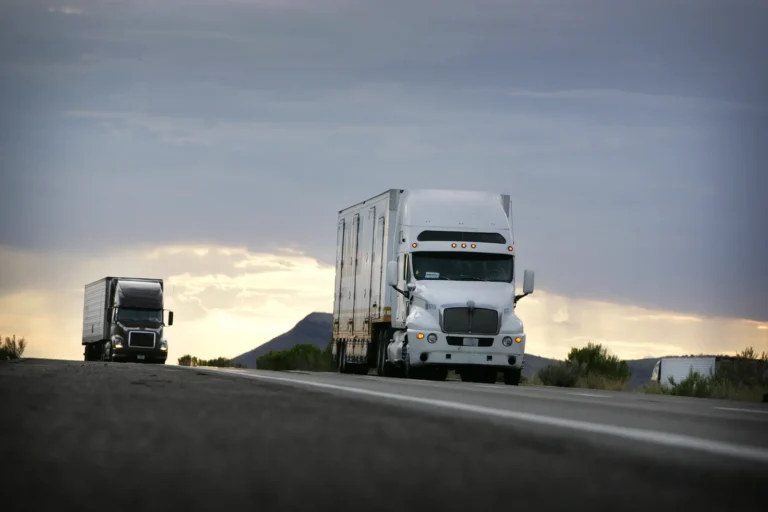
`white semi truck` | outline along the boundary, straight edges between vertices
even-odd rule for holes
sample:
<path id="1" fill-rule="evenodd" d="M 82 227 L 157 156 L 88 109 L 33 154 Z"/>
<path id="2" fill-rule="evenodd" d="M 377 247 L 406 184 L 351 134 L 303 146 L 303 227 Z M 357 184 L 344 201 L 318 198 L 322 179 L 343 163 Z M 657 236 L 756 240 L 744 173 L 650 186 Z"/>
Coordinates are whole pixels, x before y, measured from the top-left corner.
<path id="1" fill-rule="evenodd" d="M 341 211 L 338 216 L 332 350 L 339 372 L 365 374 L 374 367 L 379 375 L 444 380 L 449 369 L 455 370 L 464 381 L 493 383 L 502 371 L 505 384 L 517 385 L 520 380 L 526 341 L 522 320 L 515 314 L 516 301 L 533 292 L 534 273 L 526 270 L 524 274 L 523 293 L 515 296 L 516 273 L 510 195 L 476 191 L 392 189 Z"/>

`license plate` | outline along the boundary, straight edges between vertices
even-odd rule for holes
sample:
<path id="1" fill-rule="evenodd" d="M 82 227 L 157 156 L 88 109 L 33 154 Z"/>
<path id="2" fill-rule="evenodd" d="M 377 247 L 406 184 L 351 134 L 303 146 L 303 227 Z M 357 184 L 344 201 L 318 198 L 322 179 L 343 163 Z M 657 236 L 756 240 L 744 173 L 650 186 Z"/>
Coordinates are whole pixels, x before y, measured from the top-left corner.
<path id="1" fill-rule="evenodd" d="M 137 359 L 139 360 L 143 360 L 145 359 L 145 355 L 137 355 Z"/>
<path id="2" fill-rule="evenodd" d="M 464 338 L 463 343 L 464 346 L 477 347 L 479 344 L 479 339 L 477 338 Z"/>

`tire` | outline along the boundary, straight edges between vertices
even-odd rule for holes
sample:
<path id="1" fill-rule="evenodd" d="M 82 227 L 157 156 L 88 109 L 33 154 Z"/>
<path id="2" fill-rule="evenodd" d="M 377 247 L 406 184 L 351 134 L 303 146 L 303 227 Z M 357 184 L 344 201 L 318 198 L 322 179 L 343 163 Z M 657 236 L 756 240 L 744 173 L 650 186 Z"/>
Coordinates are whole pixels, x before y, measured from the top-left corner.
<path id="1" fill-rule="evenodd" d="M 376 366 L 377 375 L 382 377 L 387 376 L 387 363 L 386 359 L 387 339 L 387 331 L 383 330 L 378 333 L 377 348 L 377 368 Z"/>
<path id="2" fill-rule="evenodd" d="M 339 373 L 344 374 L 349 374 L 353 373 L 353 366 L 347 362 L 346 357 L 346 352 L 347 346 L 345 342 L 341 342 L 341 350 L 339 351 L 340 357 L 338 366 L 339 370 Z"/>
<path id="3" fill-rule="evenodd" d="M 431 369 L 431 376 L 430 380 L 439 381 L 445 381 L 447 378 L 448 372 L 447 368 L 441 367 L 436 367 Z"/>
<path id="4" fill-rule="evenodd" d="M 338 342 L 337 349 L 337 373 L 344 374 L 345 358 L 345 346 L 343 342 Z"/>
<path id="5" fill-rule="evenodd" d="M 522 369 L 512 369 L 504 371 L 504 384 L 509 385 L 518 386 L 520 382 L 521 378 Z"/>
<path id="6" fill-rule="evenodd" d="M 407 341 L 403 344 L 402 351 L 403 364 L 402 367 L 402 377 L 406 379 L 410 379 L 415 378 L 413 369 L 410 364 L 410 360 L 408 352 L 408 346 Z"/>
<path id="7" fill-rule="evenodd" d="M 100 360 L 104 362 L 112 362 L 114 358 L 112 353 L 111 346 L 111 342 L 106 341 L 101 344 L 100 349 Z"/>

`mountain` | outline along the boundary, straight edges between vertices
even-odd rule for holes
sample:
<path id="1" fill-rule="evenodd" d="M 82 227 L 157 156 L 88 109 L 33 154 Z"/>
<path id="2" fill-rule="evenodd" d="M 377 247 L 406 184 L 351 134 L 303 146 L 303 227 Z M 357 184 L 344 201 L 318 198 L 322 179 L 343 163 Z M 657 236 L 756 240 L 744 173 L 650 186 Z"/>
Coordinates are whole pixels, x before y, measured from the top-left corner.
<path id="1" fill-rule="evenodd" d="M 235 362 L 244 364 L 249 368 L 256 368 L 256 358 L 271 351 L 278 351 L 288 349 L 299 343 L 310 343 L 324 351 L 332 335 L 332 314 L 315 312 L 310 314 L 296 324 L 292 329 L 249 351 L 234 358 Z M 630 386 L 634 388 L 641 386 L 649 381 L 654 366 L 659 358 L 648 358 L 627 361 L 631 374 Z M 526 353 L 523 374 L 529 378 L 546 366 L 557 361 L 553 359 L 538 356 Z"/>
<path id="2" fill-rule="evenodd" d="M 279 351 L 288 349 L 300 343 L 307 343 L 312 344 L 325 351 L 332 334 L 332 314 L 315 312 L 309 314 L 295 325 L 292 329 L 249 351 L 234 358 L 234 362 L 244 364 L 249 368 L 256 368 L 256 359 L 261 356 L 271 351 Z"/>

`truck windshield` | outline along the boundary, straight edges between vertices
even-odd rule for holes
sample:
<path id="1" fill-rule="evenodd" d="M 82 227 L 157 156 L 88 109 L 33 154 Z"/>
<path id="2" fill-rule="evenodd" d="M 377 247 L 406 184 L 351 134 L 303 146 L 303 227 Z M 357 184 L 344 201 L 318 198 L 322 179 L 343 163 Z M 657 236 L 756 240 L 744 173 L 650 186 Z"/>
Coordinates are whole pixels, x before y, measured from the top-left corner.
<path id="1" fill-rule="evenodd" d="M 163 310 L 145 310 L 141 309 L 119 308 L 117 315 L 117 320 L 124 323 L 163 323 Z"/>
<path id="2" fill-rule="evenodd" d="M 416 280 L 438 280 L 511 282 L 514 275 L 514 256 L 504 254 L 439 252 L 416 252 L 411 254 L 413 270 L 413 275 Z"/>

